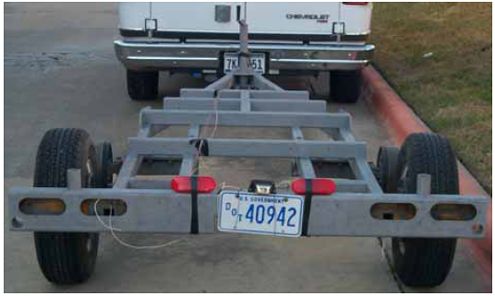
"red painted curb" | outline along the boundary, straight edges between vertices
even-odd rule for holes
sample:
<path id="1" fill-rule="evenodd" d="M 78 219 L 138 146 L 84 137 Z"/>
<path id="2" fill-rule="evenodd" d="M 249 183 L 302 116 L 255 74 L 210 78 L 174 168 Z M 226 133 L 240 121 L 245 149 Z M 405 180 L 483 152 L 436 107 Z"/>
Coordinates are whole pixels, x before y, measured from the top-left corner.
<path id="1" fill-rule="evenodd" d="M 365 97 L 379 117 L 385 124 L 387 131 L 394 141 L 396 145 L 400 145 L 409 134 L 417 132 L 427 132 L 431 131 L 426 125 L 409 107 L 397 94 L 373 67 L 369 66 L 362 70 L 366 97 Z M 478 240 L 462 240 L 462 242 L 468 246 L 480 270 L 481 275 L 491 284 L 492 264 L 492 227 L 491 202 L 488 208 L 487 215 L 486 234 L 485 238 Z M 490 197 L 463 165 L 459 162 L 459 170 L 460 192 L 464 195 L 484 195 Z"/>

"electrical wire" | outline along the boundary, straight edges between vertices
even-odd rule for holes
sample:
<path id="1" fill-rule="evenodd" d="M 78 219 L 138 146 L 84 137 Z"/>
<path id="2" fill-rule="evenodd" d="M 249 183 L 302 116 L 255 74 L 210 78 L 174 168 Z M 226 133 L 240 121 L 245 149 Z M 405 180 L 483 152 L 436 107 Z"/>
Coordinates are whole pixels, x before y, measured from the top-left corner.
<path id="1" fill-rule="evenodd" d="M 101 200 L 97 199 L 94 204 L 94 211 L 98 221 L 107 229 L 109 229 L 114 239 L 119 243 L 124 246 L 129 248 L 141 250 L 144 249 L 156 249 L 170 246 L 183 240 L 184 239 L 178 239 L 170 241 L 166 243 L 154 245 L 135 245 L 124 241 L 116 235 L 115 230 L 118 231 L 123 231 L 121 230 L 113 227 L 112 224 L 113 208 L 111 204 L 110 203 L 110 208 L 109 221 L 108 225 L 104 223 L 98 213 L 97 208 L 97 204 Z"/>

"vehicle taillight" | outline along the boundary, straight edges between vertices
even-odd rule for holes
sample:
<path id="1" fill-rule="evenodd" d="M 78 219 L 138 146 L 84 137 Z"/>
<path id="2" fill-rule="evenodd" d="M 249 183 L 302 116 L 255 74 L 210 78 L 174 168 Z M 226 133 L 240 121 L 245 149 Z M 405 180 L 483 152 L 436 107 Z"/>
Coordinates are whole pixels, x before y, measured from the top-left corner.
<path id="1" fill-rule="evenodd" d="M 172 190 L 178 193 L 192 193 L 192 185 L 191 181 L 192 177 L 188 176 L 175 176 L 171 181 L 171 186 Z M 206 176 L 196 176 L 196 189 L 198 193 L 209 193 L 215 190 L 216 186 L 216 181 L 212 177 Z"/>
<path id="2" fill-rule="evenodd" d="M 322 178 L 317 178 L 313 179 L 310 179 L 311 185 L 311 195 L 328 195 L 334 193 L 336 190 L 336 185 L 334 181 L 330 179 Z M 307 191 L 306 184 L 306 179 L 301 178 L 294 180 L 291 184 L 291 188 L 294 193 L 300 195 L 305 195 Z"/>
<path id="3" fill-rule="evenodd" d="M 348 5 L 356 5 L 363 6 L 368 4 L 370 2 L 343 2 L 343 4 Z"/>

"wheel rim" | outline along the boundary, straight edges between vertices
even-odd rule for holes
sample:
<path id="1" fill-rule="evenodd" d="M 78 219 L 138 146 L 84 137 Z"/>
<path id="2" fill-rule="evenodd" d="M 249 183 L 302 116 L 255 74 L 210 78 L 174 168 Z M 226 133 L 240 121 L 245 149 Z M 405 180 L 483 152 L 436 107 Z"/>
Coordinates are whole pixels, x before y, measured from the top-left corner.
<path id="1" fill-rule="evenodd" d="M 398 241 L 399 253 L 402 255 L 404 255 L 406 251 L 405 243 L 404 242 L 402 238 L 399 238 Z"/>
<path id="2" fill-rule="evenodd" d="M 86 169 L 87 173 L 86 180 L 86 186 L 89 187 L 93 187 L 94 172 L 92 162 L 91 164 L 91 159 L 88 158 L 86 161 Z"/>
<path id="3" fill-rule="evenodd" d="M 409 168 L 408 168 L 407 164 L 406 164 L 400 173 L 400 177 L 397 184 L 397 191 L 400 193 L 405 193 L 407 192 L 406 185 L 406 179 L 408 171 Z"/>
<path id="4" fill-rule="evenodd" d="M 92 240 L 90 235 L 86 240 L 86 250 L 89 254 L 92 250 L 92 244 L 93 246 Z"/>

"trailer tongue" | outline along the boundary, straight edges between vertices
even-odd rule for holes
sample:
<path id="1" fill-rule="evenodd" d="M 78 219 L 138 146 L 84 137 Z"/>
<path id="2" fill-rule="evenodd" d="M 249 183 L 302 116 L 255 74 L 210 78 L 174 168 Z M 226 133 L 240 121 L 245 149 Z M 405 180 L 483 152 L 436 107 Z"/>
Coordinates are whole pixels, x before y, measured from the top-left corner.
<path id="1" fill-rule="evenodd" d="M 480 238 L 484 236 L 485 215 L 488 201 L 484 196 L 458 196 L 455 159 L 447 143 L 439 135 L 417 134 L 410 137 L 399 153 L 395 148 L 382 148 L 376 168 L 367 162 L 366 143 L 355 140 L 350 129 L 350 116 L 346 113 L 327 113 L 325 101 L 310 100 L 307 91 L 285 91 L 251 68 L 246 25 L 241 19 L 239 67 L 203 89 L 182 89 L 180 98 L 165 98 L 163 110 L 144 108 L 140 115 L 140 129 L 137 137 L 129 138 L 127 155 L 122 163 L 113 162 L 109 145 L 100 145 L 95 152 L 89 139 L 70 151 L 56 144 L 74 139 L 74 143 L 85 137 L 83 132 L 52 131 L 42 143 L 38 156 L 36 181 L 35 187 L 14 187 L 8 193 L 8 211 L 11 231 L 35 231 L 39 263 L 48 280 L 58 283 L 72 283 L 86 280 L 93 268 L 88 262 L 95 259 L 94 237 L 73 239 L 70 234 L 93 234 L 107 231 L 177 233 L 212 233 L 216 231 L 286 236 L 357 236 L 394 237 L 401 279 L 411 285 L 435 285 L 441 283 L 448 273 L 455 248 L 455 237 Z M 248 190 L 217 190 L 214 178 L 198 174 L 199 157 L 215 157 L 276 157 L 293 159 L 297 177 L 292 182 L 290 191 L 279 188 L 269 180 L 253 180 Z M 231 139 L 200 136 L 202 126 L 227 127 L 282 127 L 291 129 L 292 139 Z M 84 258 L 71 261 L 66 269 L 55 267 L 60 258 L 80 254 L 69 248 L 79 248 L 79 241 L 94 248 L 87 248 Z M 154 137 L 161 131 L 176 125 L 189 125 L 187 137 Z M 318 128 L 330 136 L 331 140 L 306 140 L 303 134 L 304 128 Z M 75 156 L 75 160 L 50 171 L 54 166 L 47 161 L 51 151 L 58 151 L 57 161 Z M 47 256 L 47 248 L 61 248 L 57 258 Z M 138 172 L 151 163 L 157 163 L 146 176 Z M 51 174 L 61 178 L 59 183 L 42 178 Z M 108 185 L 112 173 L 117 175 L 116 182 Z M 412 259 L 417 269 L 407 271 Z M 79 264 L 90 266 L 77 273 Z M 60 238 L 69 243 L 54 246 Z M 451 261 L 441 262 L 446 255 Z M 111 225 L 103 223 L 111 217 Z M 410 255 L 411 250 L 421 251 Z M 434 270 L 429 264 L 437 264 Z"/>

